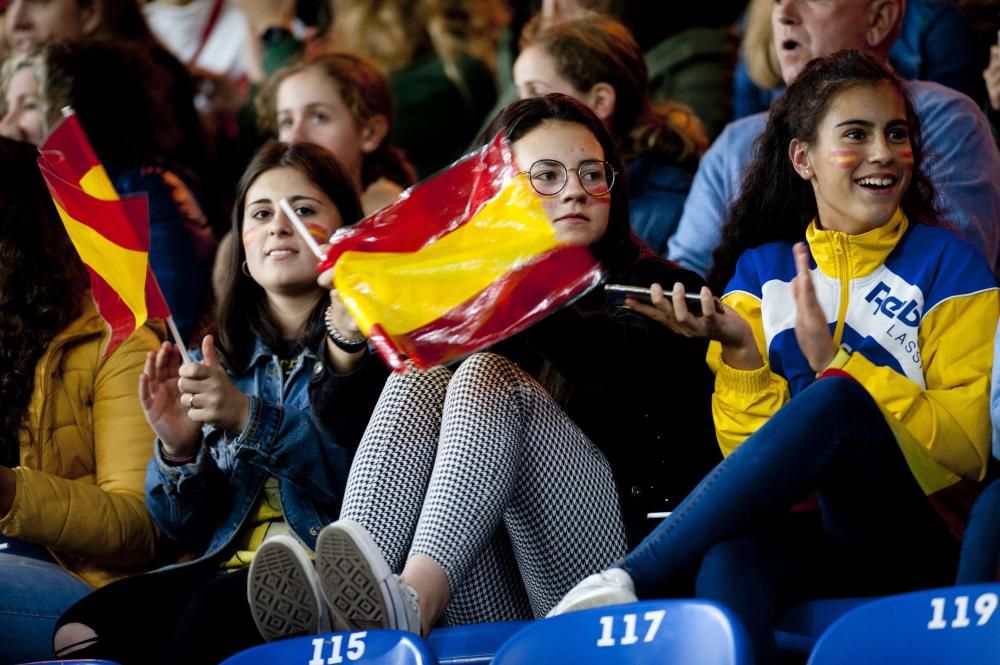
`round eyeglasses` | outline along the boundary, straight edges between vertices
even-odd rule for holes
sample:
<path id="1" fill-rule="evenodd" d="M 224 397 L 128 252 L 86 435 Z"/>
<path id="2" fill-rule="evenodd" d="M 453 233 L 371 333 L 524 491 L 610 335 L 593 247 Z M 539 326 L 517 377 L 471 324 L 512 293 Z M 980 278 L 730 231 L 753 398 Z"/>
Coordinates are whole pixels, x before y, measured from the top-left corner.
<path id="1" fill-rule="evenodd" d="M 568 183 L 568 169 L 564 164 L 556 160 L 548 159 L 535 161 L 528 170 L 521 172 L 528 174 L 531 185 L 536 192 L 543 196 L 555 196 L 562 192 Z M 587 160 L 580 163 L 575 172 L 584 191 L 592 197 L 603 197 L 608 195 L 615 182 L 616 171 L 608 162 L 599 160 Z"/>

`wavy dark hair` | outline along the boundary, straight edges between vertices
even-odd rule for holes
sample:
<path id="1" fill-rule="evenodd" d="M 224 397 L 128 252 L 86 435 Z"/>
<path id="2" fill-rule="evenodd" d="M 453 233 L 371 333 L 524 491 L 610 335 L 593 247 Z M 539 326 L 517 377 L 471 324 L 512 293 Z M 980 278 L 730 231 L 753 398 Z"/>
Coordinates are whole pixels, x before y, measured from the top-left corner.
<path id="1" fill-rule="evenodd" d="M 4 164 L 5 181 L 0 190 L 0 402 L 3 406 L 0 428 L 0 465 L 17 466 L 19 457 L 19 437 L 32 434 L 27 428 L 27 414 L 34 387 L 36 365 L 53 338 L 81 314 L 88 285 L 86 270 L 71 244 L 36 164 L 37 149 L 29 144 L 0 138 L 0 163 Z"/>
<path id="2" fill-rule="evenodd" d="M 643 254 L 643 248 L 633 234 L 629 221 L 629 199 L 628 184 L 622 159 L 615 141 L 605 123 L 583 104 L 568 95 L 554 93 L 543 96 L 515 101 L 503 109 L 482 132 L 477 140 L 478 145 L 486 145 L 501 131 L 510 143 L 515 143 L 526 134 L 548 121 L 560 121 L 578 124 L 588 129 L 601 145 L 606 161 L 612 165 L 617 174 L 611 197 L 608 228 L 603 237 L 590 248 L 593 254 L 612 275 L 618 274 Z"/>
<path id="3" fill-rule="evenodd" d="M 352 225 L 362 218 L 361 206 L 352 182 L 333 155 L 325 149 L 310 143 L 288 144 L 274 141 L 266 144 L 257 152 L 239 181 L 233 213 L 229 269 L 223 280 L 217 311 L 217 346 L 223 365 L 233 373 L 243 372 L 249 362 L 254 340 L 259 338 L 272 348 L 279 348 L 284 341 L 281 332 L 270 311 L 264 289 L 242 270 L 246 256 L 242 238 L 247 192 L 260 175 L 272 169 L 286 167 L 296 169 L 324 193 L 338 209 L 344 226 Z M 326 304 L 325 299 L 318 296 L 316 305 L 299 341 L 306 346 L 317 345 L 324 331 L 322 319 Z"/>
<path id="4" fill-rule="evenodd" d="M 714 254 L 714 263 L 707 280 L 714 292 L 721 293 L 733 276 L 738 259 L 747 250 L 772 241 L 795 242 L 802 239 L 808 225 L 817 214 L 817 205 L 811 185 L 797 174 L 788 155 L 789 145 L 794 138 L 811 145 L 815 142 L 817 130 L 833 99 L 843 91 L 859 86 L 875 86 L 882 83 L 890 84 L 904 101 L 914 162 L 911 182 L 902 199 L 901 206 L 911 220 L 931 225 L 940 225 L 933 184 L 922 169 L 923 153 L 921 124 L 903 83 L 885 63 L 873 56 L 857 50 L 848 50 L 812 60 L 770 109 L 766 130 L 754 142 L 754 157 L 744 173 L 741 193 L 732 205 L 721 233 L 722 239 Z"/>
<path id="5" fill-rule="evenodd" d="M 391 89 L 386 78 L 372 61 L 360 55 L 341 51 L 330 51 L 311 57 L 304 62 L 286 67 L 275 73 L 265 84 L 256 100 L 258 123 L 264 131 L 277 135 L 277 93 L 282 83 L 293 75 L 309 70 L 318 71 L 333 82 L 356 124 L 361 126 L 374 116 L 382 115 L 388 123 L 386 137 L 375 150 L 362 156 L 362 187 L 366 188 L 382 176 L 404 188 L 416 183 L 416 173 L 402 149 L 391 144 L 390 139 L 393 114 L 393 101 Z"/>
<path id="6" fill-rule="evenodd" d="M 642 155 L 654 155 L 663 161 L 681 166 L 693 173 L 709 143 L 704 127 L 692 110 L 682 103 L 670 100 L 654 105 L 650 99 L 648 73 L 643 52 L 627 27 L 615 19 L 598 14 L 587 14 L 575 19 L 550 23 L 540 13 L 525 26 L 520 45 L 522 50 L 531 46 L 539 46 L 551 57 L 557 72 L 581 93 L 585 93 L 601 82 L 611 85 L 615 92 L 615 110 L 608 122 L 627 161 Z"/>
<path id="7" fill-rule="evenodd" d="M 68 105 L 73 107 L 87 131 L 96 153 L 109 168 L 167 160 L 171 166 L 198 167 L 203 160 L 203 138 L 193 106 L 194 89 L 185 70 L 160 45 L 146 45 L 109 36 L 59 42 L 47 45 L 44 52 L 47 76 L 40 86 L 50 112 Z"/>

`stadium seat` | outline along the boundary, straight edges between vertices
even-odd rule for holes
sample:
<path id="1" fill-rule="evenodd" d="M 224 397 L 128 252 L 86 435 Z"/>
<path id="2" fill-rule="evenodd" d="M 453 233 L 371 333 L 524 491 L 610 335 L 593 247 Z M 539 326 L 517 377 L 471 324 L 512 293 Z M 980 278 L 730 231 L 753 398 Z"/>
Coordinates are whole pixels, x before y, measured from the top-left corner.
<path id="1" fill-rule="evenodd" d="M 855 665 L 884 665 L 888 663 L 969 665 L 1000 664 L 1000 584 L 984 584 L 940 588 L 898 595 L 871 601 L 846 614 L 832 625 L 819 640 L 809 661 L 809 665 L 839 665 L 846 662 Z"/>
<path id="2" fill-rule="evenodd" d="M 848 612 L 874 599 L 869 597 L 853 598 L 821 599 L 805 601 L 794 606 L 781 618 L 776 627 L 775 636 L 777 648 L 780 654 L 797 655 L 803 662 L 812 651 L 821 635 L 835 622 Z"/>
<path id="3" fill-rule="evenodd" d="M 376 665 L 433 665 L 436 661 L 423 639 L 411 633 L 392 630 L 374 630 L 348 633 L 334 633 L 281 640 L 245 650 L 223 661 L 222 665 L 317 665 L 361 663 Z"/>
<path id="4" fill-rule="evenodd" d="M 752 662 L 752 654 L 742 625 L 725 609 L 714 602 L 699 600 L 653 600 L 581 611 L 533 622 L 513 636 L 499 651 L 493 661 L 494 665 L 606 665 L 637 665 L 647 663 L 697 663 L 701 665 L 739 665 Z"/>
<path id="5" fill-rule="evenodd" d="M 503 644 L 514 634 L 532 622 L 526 621 L 510 621 L 508 622 L 486 623 L 434 629 L 428 637 L 427 642 L 439 665 L 485 665 L 491 662 L 494 656 Z"/>

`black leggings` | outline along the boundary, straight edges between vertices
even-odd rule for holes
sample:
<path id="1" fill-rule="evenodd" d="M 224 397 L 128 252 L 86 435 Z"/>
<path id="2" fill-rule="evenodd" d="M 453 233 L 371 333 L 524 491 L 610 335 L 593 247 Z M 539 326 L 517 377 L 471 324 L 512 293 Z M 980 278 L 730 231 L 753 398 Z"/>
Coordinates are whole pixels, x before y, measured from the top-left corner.
<path id="1" fill-rule="evenodd" d="M 122 579 L 100 589 L 74 604 L 59 620 L 57 628 L 70 623 L 85 624 L 97 634 L 96 641 L 81 649 L 61 656 L 76 658 L 103 658 L 127 665 L 201 665 L 214 665 L 232 654 L 264 642 L 257 630 L 248 606 L 246 591 L 248 569 L 227 573 L 219 570 L 215 561 Z"/>

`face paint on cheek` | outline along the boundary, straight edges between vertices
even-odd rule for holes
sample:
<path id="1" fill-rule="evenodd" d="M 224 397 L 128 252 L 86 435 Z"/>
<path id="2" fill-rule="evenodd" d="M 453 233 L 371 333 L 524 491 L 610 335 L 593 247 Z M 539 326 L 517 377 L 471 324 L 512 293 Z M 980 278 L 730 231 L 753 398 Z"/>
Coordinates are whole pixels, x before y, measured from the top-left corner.
<path id="1" fill-rule="evenodd" d="M 242 237 L 243 243 L 245 248 L 252 247 L 260 236 L 261 227 L 245 227 L 243 230 Z"/>
<path id="2" fill-rule="evenodd" d="M 913 171 L 914 158 L 912 149 L 907 149 L 899 151 L 898 158 L 905 171 Z"/>
<path id="3" fill-rule="evenodd" d="M 828 161 L 830 165 L 836 168 L 847 170 L 851 170 L 855 168 L 860 161 L 860 157 L 857 151 L 851 150 L 836 150 L 829 153 Z"/>
<path id="4" fill-rule="evenodd" d="M 313 239 L 322 244 L 328 242 L 331 235 L 330 231 L 327 228 L 315 223 L 306 223 L 305 225 Z"/>
<path id="5" fill-rule="evenodd" d="M 598 197 L 594 197 L 590 196 L 592 197 L 588 197 L 588 203 L 592 205 L 601 205 L 610 206 L 611 200 L 610 196 Z"/>

